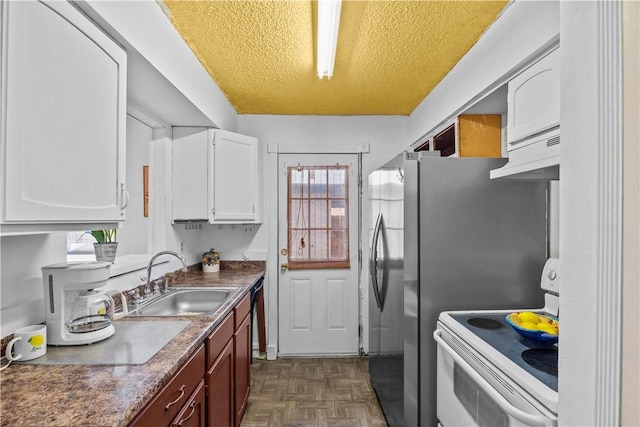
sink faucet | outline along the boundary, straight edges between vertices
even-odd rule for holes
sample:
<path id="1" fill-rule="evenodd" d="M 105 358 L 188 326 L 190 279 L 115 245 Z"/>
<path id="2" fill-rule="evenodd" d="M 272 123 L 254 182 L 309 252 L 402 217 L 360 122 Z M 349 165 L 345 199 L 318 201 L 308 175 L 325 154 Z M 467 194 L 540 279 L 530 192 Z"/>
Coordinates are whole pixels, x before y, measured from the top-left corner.
<path id="1" fill-rule="evenodd" d="M 181 261 L 183 266 L 182 271 L 185 272 L 187 271 L 186 259 L 175 252 L 166 250 L 168 251 L 162 251 L 158 252 L 152 256 L 149 262 L 147 269 L 147 275 L 145 288 L 145 292 L 148 296 L 151 292 L 150 284 L 151 280 L 151 270 L 154 262 L 159 256 L 164 255 L 171 255 L 177 257 Z"/>

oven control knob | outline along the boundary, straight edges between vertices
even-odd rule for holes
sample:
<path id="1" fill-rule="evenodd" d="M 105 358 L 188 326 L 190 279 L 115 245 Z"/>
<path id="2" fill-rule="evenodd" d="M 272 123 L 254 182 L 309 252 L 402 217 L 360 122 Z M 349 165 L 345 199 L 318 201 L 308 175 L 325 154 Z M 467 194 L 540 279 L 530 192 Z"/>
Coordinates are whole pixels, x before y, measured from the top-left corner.
<path id="1" fill-rule="evenodd" d="M 554 270 L 550 270 L 547 275 L 547 277 L 551 280 L 555 280 L 557 276 L 556 271 Z"/>

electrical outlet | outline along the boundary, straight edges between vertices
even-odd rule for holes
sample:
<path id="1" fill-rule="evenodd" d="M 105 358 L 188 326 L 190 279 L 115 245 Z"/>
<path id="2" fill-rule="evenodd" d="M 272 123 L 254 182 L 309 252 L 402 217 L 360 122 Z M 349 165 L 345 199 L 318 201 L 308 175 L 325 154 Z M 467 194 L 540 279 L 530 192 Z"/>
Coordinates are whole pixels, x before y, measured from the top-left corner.
<path id="1" fill-rule="evenodd" d="M 253 234 L 254 230 L 254 227 L 250 225 L 246 225 L 244 226 L 243 227 L 243 231 L 245 235 L 249 235 Z"/>
<path id="2" fill-rule="evenodd" d="M 178 252 L 182 253 L 184 250 L 184 246 L 183 242 L 180 242 L 180 251 Z"/>

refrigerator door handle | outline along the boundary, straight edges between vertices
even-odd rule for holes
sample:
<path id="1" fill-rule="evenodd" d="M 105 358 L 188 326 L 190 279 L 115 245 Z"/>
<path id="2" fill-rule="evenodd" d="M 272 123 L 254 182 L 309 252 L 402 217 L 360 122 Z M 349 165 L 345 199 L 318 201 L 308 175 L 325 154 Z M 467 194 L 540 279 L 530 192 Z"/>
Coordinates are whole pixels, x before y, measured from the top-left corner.
<path id="1" fill-rule="evenodd" d="M 386 301 L 386 297 L 388 289 L 389 275 L 389 268 L 388 264 L 389 256 L 389 251 L 386 232 L 386 227 L 384 221 L 384 219 L 381 214 L 379 235 L 380 235 L 382 251 L 383 251 L 382 260 L 382 283 L 378 285 L 378 291 L 380 303 L 381 310 L 383 312 Z"/>
<path id="2" fill-rule="evenodd" d="M 375 226 L 373 232 L 370 255 L 369 262 L 369 273 L 375 299 L 377 307 L 382 311 L 382 308 L 380 298 L 379 287 L 377 277 L 377 271 L 378 267 L 377 258 L 378 240 L 381 229 L 382 223 L 382 213 L 379 213 L 377 217 Z"/>

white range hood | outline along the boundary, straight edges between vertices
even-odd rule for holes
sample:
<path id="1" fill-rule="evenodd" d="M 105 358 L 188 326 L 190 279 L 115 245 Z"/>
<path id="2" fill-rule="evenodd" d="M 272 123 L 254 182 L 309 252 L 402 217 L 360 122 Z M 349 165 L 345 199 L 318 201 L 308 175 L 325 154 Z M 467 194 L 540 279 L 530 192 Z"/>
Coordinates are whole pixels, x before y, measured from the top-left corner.
<path id="1" fill-rule="evenodd" d="M 501 168 L 490 171 L 490 179 L 529 180 L 559 180 L 560 150 L 560 128 L 558 127 L 528 139 L 517 146 L 509 152 L 509 161 Z"/>
<path id="2" fill-rule="evenodd" d="M 490 174 L 491 179 L 559 180 L 560 150 L 560 51 L 556 46 L 536 62 L 508 82 L 507 97 L 507 137 L 509 157 L 508 163 L 500 169 L 492 170 Z"/>

